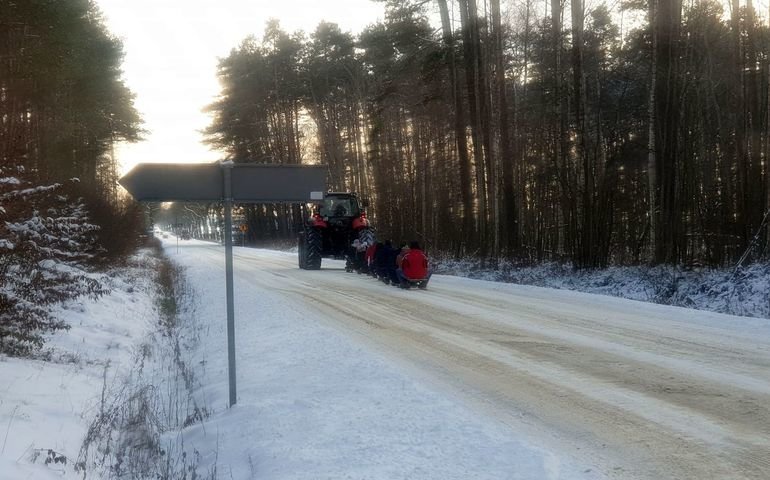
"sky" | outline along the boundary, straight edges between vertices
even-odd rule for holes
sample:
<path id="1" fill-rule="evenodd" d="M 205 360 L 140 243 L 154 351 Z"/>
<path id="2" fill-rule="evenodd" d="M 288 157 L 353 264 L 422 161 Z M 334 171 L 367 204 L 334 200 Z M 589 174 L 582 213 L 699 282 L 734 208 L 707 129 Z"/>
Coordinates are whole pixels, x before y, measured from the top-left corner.
<path id="1" fill-rule="evenodd" d="M 369 0 L 97 0 L 109 30 L 123 41 L 125 56 L 123 68 L 125 82 L 136 95 L 135 104 L 145 122 L 144 127 L 148 131 L 143 142 L 130 145 L 121 145 L 118 152 L 123 174 L 139 162 L 193 162 L 214 161 L 223 158 L 222 152 L 211 151 L 202 142 L 200 131 L 209 125 L 211 118 L 201 110 L 215 99 L 220 89 L 216 74 L 218 58 L 226 57 L 248 35 L 261 36 L 264 25 L 270 18 L 277 18 L 286 31 L 304 30 L 311 33 L 321 20 L 338 23 L 343 30 L 355 32 L 383 17 L 383 5 Z"/>

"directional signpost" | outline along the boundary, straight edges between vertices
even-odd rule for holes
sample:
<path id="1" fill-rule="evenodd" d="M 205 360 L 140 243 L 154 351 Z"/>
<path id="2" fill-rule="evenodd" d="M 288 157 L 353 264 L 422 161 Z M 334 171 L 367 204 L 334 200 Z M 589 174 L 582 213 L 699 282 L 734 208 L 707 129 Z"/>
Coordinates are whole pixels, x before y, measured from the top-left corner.
<path id="1" fill-rule="evenodd" d="M 138 202 L 223 202 L 225 218 L 226 286 L 229 375 L 229 403 L 232 407 L 236 402 L 235 352 L 232 249 L 232 203 L 303 203 L 322 200 L 325 188 L 325 166 L 235 164 L 230 161 L 210 164 L 150 163 L 139 164 L 118 181 Z"/>
<path id="2" fill-rule="evenodd" d="M 232 169 L 232 201 L 236 203 L 296 203 L 321 200 L 325 186 L 325 166 L 246 164 L 235 164 L 230 162 L 204 164 L 148 163 L 139 164 L 118 181 L 137 201 L 158 202 L 184 201 L 191 202 L 207 202 L 224 200 L 224 173 L 228 167 Z"/>

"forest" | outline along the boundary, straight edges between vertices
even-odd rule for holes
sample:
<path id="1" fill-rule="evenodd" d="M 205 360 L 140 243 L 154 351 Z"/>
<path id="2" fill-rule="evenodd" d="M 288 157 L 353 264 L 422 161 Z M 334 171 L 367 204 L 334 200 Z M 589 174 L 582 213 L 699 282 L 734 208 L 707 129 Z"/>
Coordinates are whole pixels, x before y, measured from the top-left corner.
<path id="1" fill-rule="evenodd" d="M 88 0 L 49 1 L 35 0 L 18 2 L 0 1 L 0 353 L 26 354 L 41 347 L 46 333 L 69 326 L 50 314 L 50 306 L 81 295 L 98 296 L 107 291 L 96 270 L 124 260 L 135 248 L 144 223 L 139 207 L 119 194 L 117 182 L 118 169 L 113 147 L 117 142 L 139 140 L 141 120 L 133 105 L 133 95 L 121 80 L 122 44 L 106 30 L 99 10 Z"/>
<path id="2" fill-rule="evenodd" d="M 247 37 L 218 65 L 222 95 L 208 108 L 213 117 L 207 141 L 237 162 L 327 164 L 329 190 L 358 192 L 371 200 L 370 214 L 381 238 L 419 239 L 435 251 L 493 262 L 503 258 L 526 264 L 555 260 L 581 268 L 636 264 L 724 266 L 767 257 L 770 135 L 770 40 L 766 12 L 758 12 L 752 2 L 656 0 L 587 5 L 583 0 L 558 1 L 386 0 L 386 18 L 358 32 L 344 32 L 335 24 L 321 22 L 312 33 L 284 31 L 277 20 L 268 21 L 263 38 Z M 285 206 L 243 207 L 252 241 L 291 238 L 300 219 Z"/>

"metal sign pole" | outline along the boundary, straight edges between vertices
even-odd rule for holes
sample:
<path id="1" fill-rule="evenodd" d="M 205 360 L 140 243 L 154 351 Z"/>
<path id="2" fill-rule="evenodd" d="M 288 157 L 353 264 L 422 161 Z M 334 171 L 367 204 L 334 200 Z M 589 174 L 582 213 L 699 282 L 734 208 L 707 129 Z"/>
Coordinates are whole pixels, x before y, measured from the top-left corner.
<path id="1" fill-rule="evenodd" d="M 229 385 L 229 403 L 230 407 L 236 404 L 236 372 L 235 349 L 234 314 L 234 301 L 232 239 L 232 195 L 231 180 L 233 163 L 223 163 L 221 166 L 223 170 L 224 188 L 225 239 L 226 261 L 226 291 L 227 315 L 228 359 Z"/>

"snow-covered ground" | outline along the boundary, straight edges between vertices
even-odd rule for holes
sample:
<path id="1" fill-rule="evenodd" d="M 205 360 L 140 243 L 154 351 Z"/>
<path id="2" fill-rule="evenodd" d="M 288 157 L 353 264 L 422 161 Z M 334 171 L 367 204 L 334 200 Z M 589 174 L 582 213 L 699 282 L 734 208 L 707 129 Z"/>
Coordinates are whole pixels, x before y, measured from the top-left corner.
<path id="1" fill-rule="evenodd" d="M 263 267 L 295 268 L 295 255 L 269 251 L 237 248 L 235 262 L 238 405 L 226 411 L 228 395 L 224 294 L 223 249 L 192 241 L 183 243 L 179 250 L 171 242 L 166 250 L 174 260 L 186 266 L 188 278 L 202 297 L 197 313 L 213 322 L 207 358 L 206 402 L 217 410 L 206 422 L 185 431 L 185 443 L 205 453 L 204 461 L 216 461 L 220 478 L 303 479 L 308 478 L 427 479 L 552 479 L 603 478 L 586 464 L 559 451 L 543 449 L 500 422 L 474 410 L 444 390 L 433 387 L 410 374 L 409 370 L 327 324 L 326 314 L 312 304 L 288 300 L 284 289 L 255 288 L 248 278 Z M 325 261 L 324 266 L 338 269 L 325 274 L 341 276 L 343 262 Z M 212 263 L 222 266 L 212 271 Z"/>
<path id="2" fill-rule="evenodd" d="M 174 260 L 186 266 L 189 279 L 200 293 L 200 314 L 214 322 L 207 364 L 205 402 L 215 410 L 205 423 L 188 431 L 185 441 L 204 454 L 205 461 L 214 461 L 213 444 L 218 445 L 218 474 L 235 478 L 671 478 L 710 474 L 714 478 L 766 478 L 770 469 L 760 453 L 770 446 L 762 437 L 770 415 L 770 322 L 586 294 L 435 275 L 428 292 L 406 292 L 385 286 L 372 279 L 342 272 L 342 263 L 325 261 L 322 272 L 303 271 L 296 268 L 296 255 L 255 249 L 235 248 L 236 327 L 239 389 L 237 408 L 225 412 L 227 390 L 222 247 L 191 241 L 167 250 Z"/>
<path id="3" fill-rule="evenodd" d="M 435 275 L 427 291 L 405 291 L 388 287 L 371 278 L 345 273 L 340 262 L 326 261 L 319 272 L 298 270 L 294 254 L 246 248 L 235 248 L 235 297 L 238 405 L 228 409 L 227 349 L 224 292 L 224 251 L 220 245 L 170 238 L 164 241 L 166 254 L 184 270 L 190 293 L 181 321 L 197 330 L 194 348 L 180 349 L 195 376 L 192 402 L 205 408 L 181 429 L 168 428 L 163 440 L 196 465 L 200 474 L 225 479 L 399 479 L 770 478 L 770 440 L 770 321 L 729 316 L 595 295 Z M 130 373 L 137 349 L 158 315 L 141 277 L 132 289 L 124 279 L 114 278 L 113 293 L 97 302 L 71 305 L 63 313 L 74 328 L 52 339 L 59 363 L 0 358 L 0 438 L 8 431 L 7 444 L 0 444 L 0 478 L 56 478 L 57 465 L 41 466 L 48 449 L 75 459 L 88 424 L 101 401 L 105 361 Z M 29 465 L 36 451 L 41 452 L 36 465 Z"/>
<path id="4" fill-rule="evenodd" d="M 200 475 L 216 471 L 216 478 L 367 478 L 371 479 L 422 478 L 503 478 L 524 479 L 559 478 L 600 478 L 588 468 L 561 454 L 536 447 L 519 435 L 511 435 L 507 428 L 467 408 L 443 392 L 424 386 L 384 358 L 328 327 L 313 310 L 286 304 L 282 295 L 269 291 L 237 293 L 239 405 L 228 410 L 227 357 L 223 304 L 224 282 L 223 271 L 211 271 L 212 263 L 200 261 L 191 242 L 184 242 L 178 253 L 173 236 L 166 243 L 167 254 L 187 268 L 187 277 L 198 296 L 190 314 L 209 321 L 208 341 L 201 346 L 198 359 L 206 387 L 198 392 L 202 403 L 209 405 L 210 418 L 181 431 L 167 431 L 164 441 L 199 457 L 196 461 Z M 78 475 L 73 468 L 89 426 L 107 389 L 113 388 L 136 367 L 137 350 L 158 319 L 150 272 L 134 269 L 110 279 L 111 294 L 96 301 L 80 300 L 68 304 L 56 312 L 73 327 L 49 338 L 50 361 L 0 357 L 0 435 L 7 437 L 0 447 L 0 479 L 59 478 Z M 213 248 L 214 264 L 224 263 L 221 248 Z"/>
<path id="5" fill-rule="evenodd" d="M 111 293 L 96 300 L 76 300 L 57 308 L 55 314 L 69 323 L 72 329 L 49 336 L 44 360 L 10 358 L 0 355 L 0 479 L 30 479 L 61 478 L 65 475 L 73 475 L 73 468 L 90 420 L 95 413 L 105 384 L 109 387 L 134 368 L 134 349 L 157 317 L 153 303 L 152 271 L 144 268 L 140 264 L 151 261 L 146 254 L 134 258 L 135 266 L 114 272 L 108 282 Z"/>

